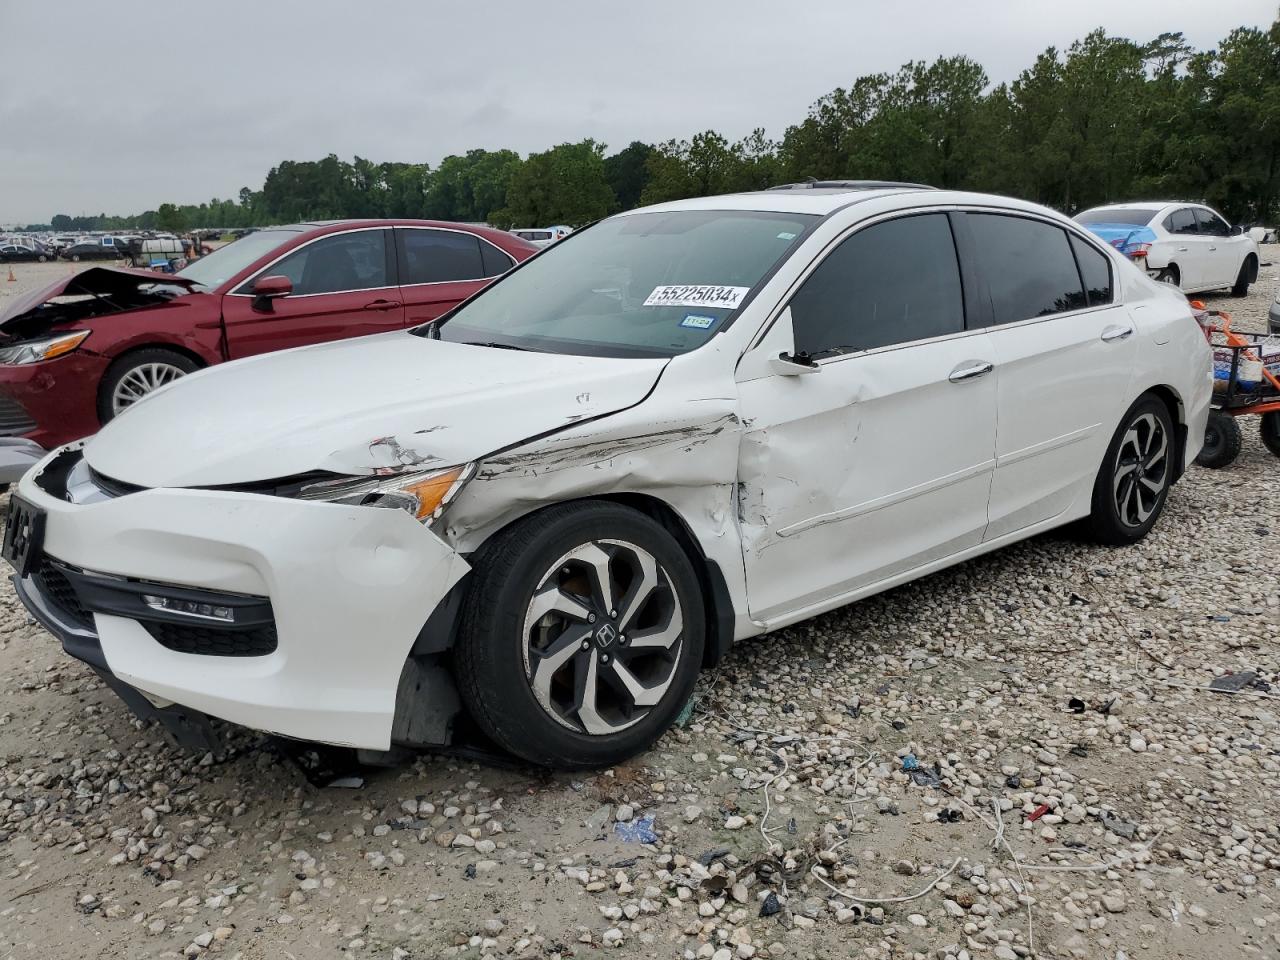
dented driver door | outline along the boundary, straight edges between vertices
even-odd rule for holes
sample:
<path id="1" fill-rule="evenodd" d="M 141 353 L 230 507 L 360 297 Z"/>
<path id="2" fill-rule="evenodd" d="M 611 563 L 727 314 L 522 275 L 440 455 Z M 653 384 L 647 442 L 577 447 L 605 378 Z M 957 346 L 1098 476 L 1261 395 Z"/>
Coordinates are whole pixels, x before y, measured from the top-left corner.
<path id="1" fill-rule="evenodd" d="M 738 505 L 751 617 L 772 627 L 871 592 L 894 578 L 980 545 L 986 525 L 996 439 L 996 375 L 992 345 L 984 330 L 966 330 L 958 270 L 945 215 L 883 224 L 854 235 L 813 271 L 764 339 L 743 357 L 736 376 L 745 431 L 740 449 Z M 799 349 L 817 359 L 810 369 L 778 359 Z M 905 245 L 921 255 L 898 265 L 892 256 Z"/>

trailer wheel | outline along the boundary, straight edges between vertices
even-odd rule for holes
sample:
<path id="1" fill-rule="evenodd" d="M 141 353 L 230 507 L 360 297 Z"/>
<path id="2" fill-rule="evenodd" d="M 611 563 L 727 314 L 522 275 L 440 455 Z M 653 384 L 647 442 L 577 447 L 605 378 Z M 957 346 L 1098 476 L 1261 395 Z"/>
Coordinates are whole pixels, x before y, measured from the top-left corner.
<path id="1" fill-rule="evenodd" d="M 1274 411 L 1261 415 L 1260 420 L 1260 434 L 1262 442 L 1273 455 L 1280 457 L 1280 411 Z"/>
<path id="2" fill-rule="evenodd" d="M 1242 436 L 1240 427 L 1233 416 L 1214 409 L 1209 415 L 1205 433 L 1204 444 L 1196 459 L 1196 463 L 1207 468 L 1216 469 L 1224 468 L 1236 460 L 1240 452 L 1242 444 Z"/>

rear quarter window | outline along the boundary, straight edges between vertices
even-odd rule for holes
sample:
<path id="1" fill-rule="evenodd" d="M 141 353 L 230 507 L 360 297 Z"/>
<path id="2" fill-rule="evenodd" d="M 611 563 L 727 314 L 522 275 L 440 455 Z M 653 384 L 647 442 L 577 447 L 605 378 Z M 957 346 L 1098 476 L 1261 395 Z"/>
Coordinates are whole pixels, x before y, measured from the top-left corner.
<path id="1" fill-rule="evenodd" d="M 1093 246 L 1079 237 L 1072 235 L 1070 241 L 1082 278 L 1089 307 L 1113 303 L 1113 284 L 1110 259 Z"/>

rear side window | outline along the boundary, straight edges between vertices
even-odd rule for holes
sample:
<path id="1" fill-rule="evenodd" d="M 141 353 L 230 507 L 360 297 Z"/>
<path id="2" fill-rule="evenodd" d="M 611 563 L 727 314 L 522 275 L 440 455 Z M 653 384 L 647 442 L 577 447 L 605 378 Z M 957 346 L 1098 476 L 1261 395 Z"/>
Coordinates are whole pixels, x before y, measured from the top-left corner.
<path id="1" fill-rule="evenodd" d="M 472 234 L 452 231 L 423 229 L 399 229 L 400 281 L 402 285 L 462 281 L 480 279 L 487 275 L 482 258 L 480 241 Z"/>
<path id="2" fill-rule="evenodd" d="M 513 266 L 515 260 L 492 244 L 484 241 L 480 241 L 482 260 L 483 273 L 485 277 L 497 276 L 505 272 Z"/>
<path id="3" fill-rule="evenodd" d="M 816 268 L 790 302 L 796 350 L 814 356 L 854 352 L 960 332 L 964 326 L 962 290 L 953 236 L 946 214 L 926 214 L 880 223 L 860 231 L 846 239 Z"/>
<path id="4" fill-rule="evenodd" d="M 1082 277 L 1089 307 L 1113 303 L 1113 290 L 1110 263 L 1107 257 L 1085 241 L 1072 234 L 1070 241 Z"/>
<path id="5" fill-rule="evenodd" d="M 1088 304 L 1066 232 L 1061 228 L 1039 221 L 1014 216 L 970 213 L 966 215 L 974 241 L 975 258 L 989 288 L 994 324 L 1006 324 L 1081 308 Z"/>
<path id="6" fill-rule="evenodd" d="M 1182 208 L 1175 211 L 1164 220 L 1164 228 L 1174 234 L 1198 234 L 1194 212 L 1189 208 Z"/>

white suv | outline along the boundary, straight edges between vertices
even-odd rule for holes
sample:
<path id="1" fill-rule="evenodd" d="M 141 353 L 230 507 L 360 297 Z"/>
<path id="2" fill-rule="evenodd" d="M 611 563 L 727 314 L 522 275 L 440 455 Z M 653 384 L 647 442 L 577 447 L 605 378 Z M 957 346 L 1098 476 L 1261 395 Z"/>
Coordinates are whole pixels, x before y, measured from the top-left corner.
<path id="1" fill-rule="evenodd" d="M 1155 278 L 1178 287 L 1187 293 L 1230 288 L 1234 296 L 1243 297 L 1258 277 L 1259 261 L 1257 245 L 1240 227 L 1232 228 L 1220 214 L 1205 206 L 1185 203 L 1151 202 L 1096 207 L 1078 214 L 1076 221 L 1118 249 Z"/>
<path id="2" fill-rule="evenodd" d="M 1073 520 L 1105 544 L 1130 544 L 1152 529 L 1171 486 L 1200 450 L 1211 393 L 1211 352 L 1184 298 L 1054 211 L 1015 200 L 902 185 L 844 182 L 677 202 L 623 213 L 569 236 L 427 327 L 264 355 L 195 373 L 147 396 L 90 440 L 54 451 L 23 479 L 13 500 L 4 549 L 27 609 L 138 710 L 190 738 L 209 715 L 294 738 L 373 749 L 444 743 L 463 709 L 499 745 L 538 764 L 567 767 L 607 765 L 647 747 L 687 704 L 698 672 L 743 637 L 769 632 Z"/>

